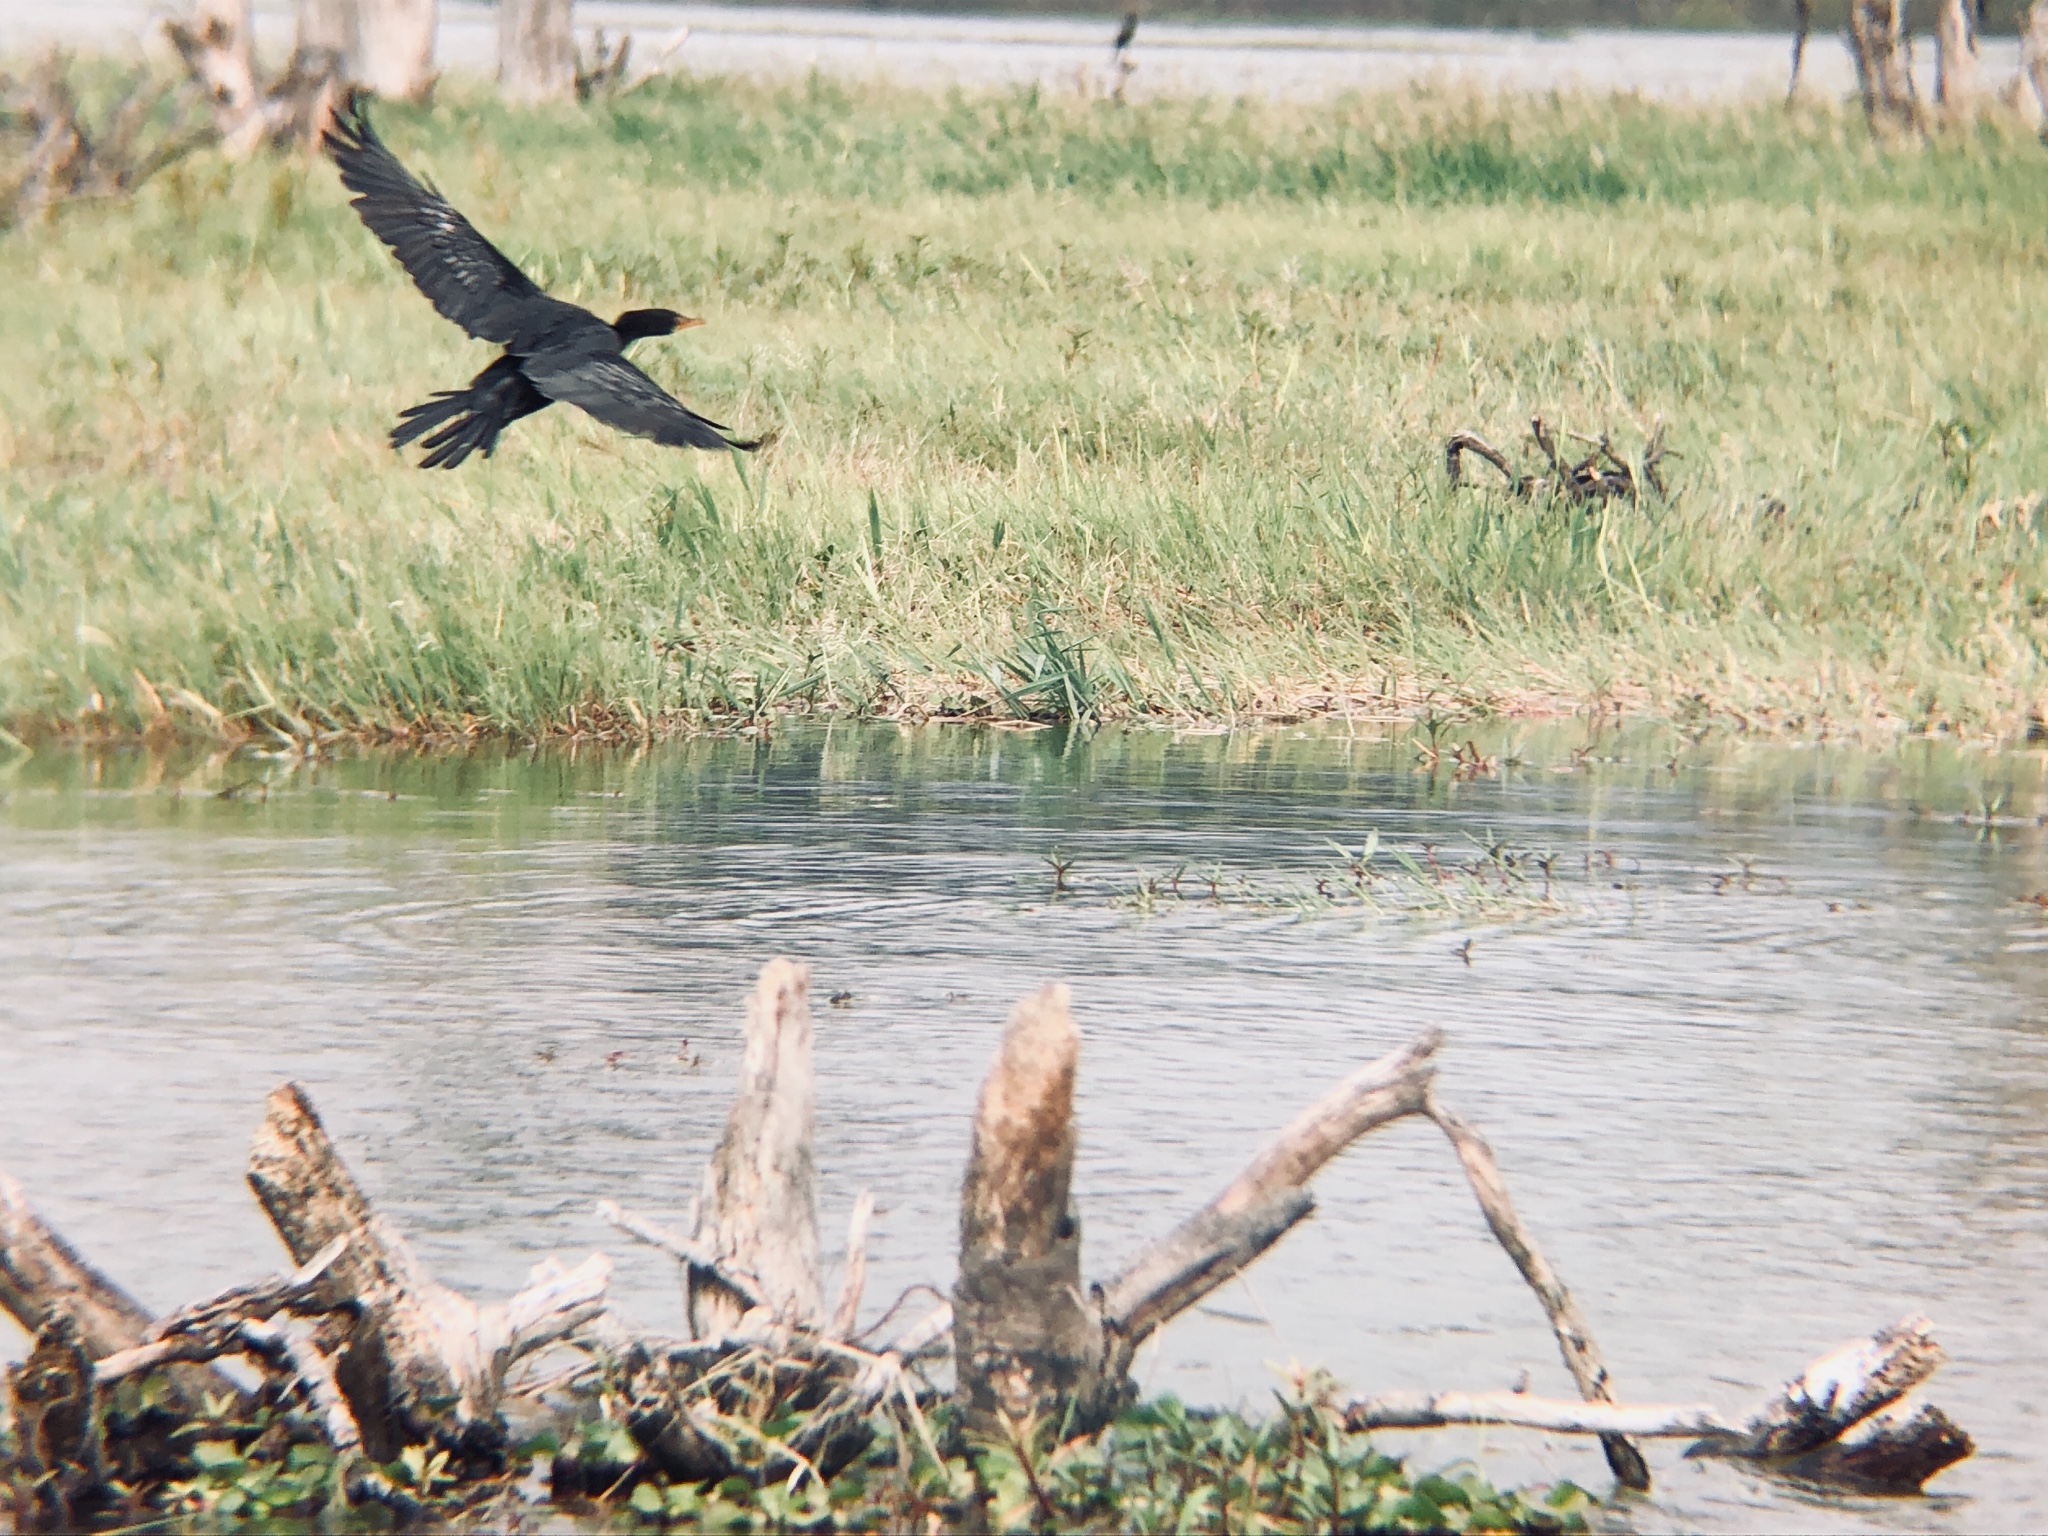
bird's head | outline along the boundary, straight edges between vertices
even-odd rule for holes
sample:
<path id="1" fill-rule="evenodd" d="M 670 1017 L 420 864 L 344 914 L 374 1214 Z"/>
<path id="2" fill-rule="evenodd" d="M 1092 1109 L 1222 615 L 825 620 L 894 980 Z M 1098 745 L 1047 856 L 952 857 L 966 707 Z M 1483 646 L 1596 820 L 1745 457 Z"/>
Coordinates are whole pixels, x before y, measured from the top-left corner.
<path id="1" fill-rule="evenodd" d="M 629 310 L 621 314 L 612 325 L 623 344 L 644 339 L 672 334 L 678 331 L 702 325 L 704 321 L 665 308 Z"/>

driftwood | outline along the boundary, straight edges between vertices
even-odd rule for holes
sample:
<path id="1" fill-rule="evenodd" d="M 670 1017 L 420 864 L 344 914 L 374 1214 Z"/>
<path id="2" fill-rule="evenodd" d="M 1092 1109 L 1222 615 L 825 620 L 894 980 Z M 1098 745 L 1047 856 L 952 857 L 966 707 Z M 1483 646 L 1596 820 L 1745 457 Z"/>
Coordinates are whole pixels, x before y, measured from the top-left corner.
<path id="1" fill-rule="evenodd" d="M 502 0 L 498 8 L 498 81 L 501 94 L 510 102 L 527 103 L 565 99 L 575 94 L 577 70 L 571 0 Z"/>
<path id="2" fill-rule="evenodd" d="M 2038 132 L 2048 128 L 2048 0 L 2034 0 L 2025 15 L 2021 41 L 2019 73 L 2009 88 L 2012 104 Z"/>
<path id="3" fill-rule="evenodd" d="M 1934 1474 L 1973 1453 L 1970 1438 L 1931 1405 L 1906 1418 L 1883 1412 L 1930 1376 L 1943 1358 L 1926 1318 L 1910 1317 L 1866 1340 L 1855 1340 L 1817 1360 L 1775 1396 L 1740 1419 L 1730 1419 L 1710 1405 L 1577 1403 L 1510 1392 L 1383 1395 L 1349 1404 L 1344 1419 L 1352 1430 L 1427 1429 L 1461 1425 L 1513 1426 L 1554 1433 L 1692 1439 L 1687 1456 L 1743 1460 L 1803 1481 L 1883 1493 L 1916 1493 Z"/>
<path id="4" fill-rule="evenodd" d="M 337 1290 L 355 1310 L 333 1343 L 341 1352 L 337 1374 L 369 1455 L 382 1462 L 409 1444 L 437 1444 L 462 1455 L 491 1461 L 507 1443 L 500 1411 L 507 1371 L 513 1362 L 558 1339 L 602 1312 L 612 1264 L 599 1254 L 569 1272 L 543 1264 L 509 1303 L 480 1307 L 434 1281 L 394 1227 L 373 1211 L 328 1138 L 311 1104 L 296 1084 L 287 1084 L 272 1092 L 251 1150 L 248 1182 L 295 1260 L 305 1264 L 338 1237 L 348 1242 L 330 1270 Z"/>
<path id="5" fill-rule="evenodd" d="M 1166 1321 L 1195 1304 L 1240 1272 L 1315 1209 L 1308 1182 L 1358 1137 L 1424 1108 L 1441 1034 L 1428 1030 L 1404 1049 L 1367 1065 L 1347 1078 L 1285 1128 L 1219 1196 L 1144 1253 L 1097 1295 L 1110 1342 L 1110 1371 L 1119 1377 L 1127 1372 L 1139 1346 Z"/>
<path id="6" fill-rule="evenodd" d="M 951 1298 L 872 1349 L 903 1303 L 859 1330 L 873 1194 L 863 1191 L 848 1220 L 845 1271 L 828 1313 L 819 1268 L 808 972 L 782 959 L 765 966 L 749 1001 L 742 1077 L 687 1234 L 602 1201 L 603 1219 L 678 1260 L 688 1337 L 638 1334 L 604 1311 L 611 1262 L 599 1253 L 572 1269 L 546 1261 L 508 1303 L 480 1306 L 438 1284 L 352 1179 L 302 1090 L 288 1083 L 269 1096 L 252 1151 L 248 1181 L 300 1268 L 152 1319 L 55 1237 L 0 1174 L 0 1300 L 36 1334 L 35 1354 L 9 1378 L 18 1443 L 10 1476 L 36 1490 L 32 1524 L 63 1527 L 98 1517 L 116 1482 L 99 1430 L 108 1388 L 166 1370 L 204 1383 L 210 1360 L 238 1354 L 264 1369 L 268 1402 L 296 1401 L 293 1434 L 316 1433 L 336 1453 L 349 1497 L 415 1508 L 374 1466 L 413 1446 L 442 1448 L 459 1480 L 501 1476 L 511 1367 L 554 1342 L 574 1346 L 586 1363 L 516 1388 L 543 1398 L 562 1385 L 598 1388 L 631 1438 L 595 1461 L 565 1449 L 555 1462 L 556 1495 L 605 1494 L 657 1473 L 672 1483 L 828 1479 L 886 1432 L 905 1456 L 944 1459 L 925 1412 L 940 1395 L 914 1363 L 952 1340 L 957 1433 L 968 1448 L 999 1442 L 1029 1458 L 1045 1440 L 1093 1432 L 1135 1395 L 1129 1372 L 1142 1341 L 1256 1261 L 1313 1211 L 1312 1180 L 1358 1138 L 1399 1119 L 1428 1118 L 1447 1136 L 1492 1232 L 1542 1305 L 1584 1402 L 1502 1393 L 1401 1394 L 1353 1402 L 1345 1421 L 1355 1431 L 1487 1423 L 1599 1437 L 1622 1486 L 1649 1485 L 1635 1437 L 1688 1439 L 1690 1456 L 1730 1458 L 1780 1476 L 1877 1492 L 1911 1491 L 1973 1449 L 1967 1436 L 1932 1407 L 1907 1415 L 1899 1404 L 1942 1360 L 1927 1323 L 1918 1317 L 1822 1358 L 1746 1418 L 1722 1417 L 1711 1405 L 1622 1404 L 1585 1319 L 1517 1212 L 1486 1140 L 1436 1099 L 1436 1032 L 1355 1070 L 1275 1135 L 1222 1191 L 1101 1285 L 1085 1285 L 1074 1179 L 1080 1038 L 1065 987 L 1046 987 L 1015 1008 L 979 1095 L 961 1203 L 959 1278 Z"/>
<path id="7" fill-rule="evenodd" d="M 1515 1210 L 1491 1148 L 1480 1134 L 1435 1100 L 1433 1093 L 1425 1109 L 1453 1146 L 1491 1230 L 1539 1300 L 1552 1327 L 1567 1368 L 1586 1402 L 1612 1403 L 1609 1374 L 1582 1315 Z M 1648 1468 L 1639 1451 L 1619 1432 L 1602 1435 L 1603 1452 L 1620 1485 L 1630 1489 L 1648 1489 L 1650 1482 Z"/>
<path id="8" fill-rule="evenodd" d="M 39 1528 L 59 1530 L 84 1526 L 91 1514 L 111 1502 L 99 1423 L 99 1403 L 89 1349 L 78 1321 L 67 1311 L 58 1311 L 37 1330 L 33 1349 L 25 1361 L 8 1375 L 9 1407 L 23 1478 L 32 1491 L 29 1518 Z"/>
<path id="9" fill-rule="evenodd" d="M 1529 499 L 1540 489 L 1571 502 L 1636 497 L 1644 484 L 1659 496 L 1666 494 L 1659 467 L 1673 454 L 1664 445 L 1665 424 L 1660 420 L 1653 427 L 1641 459 L 1641 485 L 1636 470 L 1616 452 L 1608 435 L 1578 439 L 1594 450 L 1578 461 L 1565 459 L 1546 420 L 1540 414 L 1531 419 L 1531 435 L 1549 466 L 1549 479 L 1518 471 L 1505 453 L 1477 434 L 1460 431 L 1446 441 L 1444 460 L 1448 482 L 1454 491 L 1465 483 L 1464 458 L 1468 453 L 1481 458 L 1498 470 L 1512 495 Z"/>

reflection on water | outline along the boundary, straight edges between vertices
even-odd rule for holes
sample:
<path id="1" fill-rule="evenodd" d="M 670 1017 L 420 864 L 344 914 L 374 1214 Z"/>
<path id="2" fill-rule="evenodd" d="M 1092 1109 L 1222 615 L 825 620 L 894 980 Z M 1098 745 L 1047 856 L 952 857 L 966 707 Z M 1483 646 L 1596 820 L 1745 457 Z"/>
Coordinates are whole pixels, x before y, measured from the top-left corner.
<path id="1" fill-rule="evenodd" d="M 1479 738 L 1501 772 L 1469 780 L 1419 771 L 1407 742 L 1298 731 L 1229 737 L 840 727 L 613 753 L 361 758 L 325 764 L 42 755 L 0 774 L 0 1157 L 67 1233 L 159 1308 L 274 1268 L 279 1255 L 239 1176 L 262 1093 L 287 1075 L 306 1083 L 368 1185 L 452 1284 L 502 1295 L 541 1251 L 612 1250 L 625 1304 L 648 1324 L 673 1324 L 677 1297 L 660 1258 L 619 1245 L 589 1212 L 597 1197 L 678 1214 L 722 1123 L 736 1064 L 741 994 L 762 957 L 795 954 L 816 968 L 824 1220 L 835 1231 L 861 1186 L 881 1200 L 870 1311 L 914 1281 L 946 1284 L 972 1095 L 1010 1001 L 1048 977 L 1071 981 L 1084 1034 L 1080 1190 L 1091 1272 L 1101 1276 L 1206 1196 L 1327 1081 L 1431 1022 L 1448 1028 L 1444 1093 L 1490 1133 L 1525 1210 L 1598 1331 L 1625 1397 L 1746 1403 L 1826 1346 L 1922 1308 L 1954 1355 L 1933 1395 L 1983 1447 L 1924 1503 L 1809 1500 L 1655 1448 L 1659 1494 L 1627 1517 L 1639 1529 L 2047 1528 L 2048 1033 L 2043 1006 L 2044 756 L 1918 746 L 1893 755 L 1585 733 L 1584 725 Z M 1140 1362 L 1148 1385 L 1215 1402 L 1259 1397 L 1275 1360 L 1327 1364 L 1357 1389 L 1506 1386 L 1528 1365 L 1535 1390 L 1570 1394 L 1539 1312 L 1485 1231 L 1440 1137 L 1404 1125 L 1365 1142 L 1322 1179 L 1318 1218 Z M 1502 837 L 1578 871 L 1574 918 L 1470 930 L 1167 907 L 1141 919 L 1107 900 L 1141 872 L 1186 866 L 1290 880 L 1367 833 L 1451 860 Z M 1567 1476 L 1605 1487 L 1597 1450 L 1506 1431 L 1408 1440 L 1430 1461 L 1479 1450 L 1497 1477 Z M 1073 858 L 1074 895 L 1054 896 L 1047 854 Z"/>

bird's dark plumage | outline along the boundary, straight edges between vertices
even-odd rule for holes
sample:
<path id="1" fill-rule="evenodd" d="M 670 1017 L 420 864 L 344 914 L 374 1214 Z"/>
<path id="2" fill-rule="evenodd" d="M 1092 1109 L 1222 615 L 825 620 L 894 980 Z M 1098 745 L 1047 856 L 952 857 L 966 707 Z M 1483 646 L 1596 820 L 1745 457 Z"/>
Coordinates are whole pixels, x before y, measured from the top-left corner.
<path id="1" fill-rule="evenodd" d="M 442 392 L 404 412 L 390 439 L 397 448 L 424 437 L 422 467 L 454 468 L 475 452 L 489 456 L 507 425 L 558 400 L 576 405 L 609 426 L 671 446 L 753 450 L 760 442 L 732 439 L 726 428 L 689 410 L 623 357 L 625 345 L 702 323 L 666 309 L 629 310 L 612 323 L 544 293 L 432 188 L 412 176 L 375 134 L 359 101 L 351 97 L 322 138 L 365 225 L 392 250 L 412 280 L 440 313 L 478 339 L 497 343 L 507 350 L 462 390 Z"/>
<path id="2" fill-rule="evenodd" d="M 1126 13 L 1113 43 L 1113 53 L 1120 55 L 1131 46 L 1140 22 L 1140 15 L 1135 9 Z"/>

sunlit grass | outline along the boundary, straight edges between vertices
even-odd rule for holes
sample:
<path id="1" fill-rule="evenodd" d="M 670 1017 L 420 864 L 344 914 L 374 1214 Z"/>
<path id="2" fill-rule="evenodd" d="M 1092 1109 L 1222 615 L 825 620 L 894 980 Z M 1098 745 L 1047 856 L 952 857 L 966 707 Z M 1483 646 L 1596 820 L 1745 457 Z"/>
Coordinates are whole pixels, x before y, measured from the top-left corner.
<path id="1" fill-rule="evenodd" d="M 2000 126 L 1884 153 L 1845 115 L 1400 96 L 1317 107 L 1085 103 L 1019 93 L 940 100 L 893 90 L 703 82 L 655 88 L 609 106 L 512 116 L 481 96 L 379 115 L 394 145 L 551 290 L 602 311 L 667 303 L 711 322 L 635 356 L 692 405 L 775 444 L 745 466 L 622 439 L 564 408 L 516 425 L 495 458 L 447 475 L 415 471 L 382 444 L 397 410 L 468 378 L 491 354 L 437 318 L 351 213 L 325 164 L 187 162 L 125 204 L 76 207 L 0 239 L 0 713 L 16 733 L 242 717 L 269 730 L 636 727 L 812 702 L 865 710 L 1199 714 L 1598 702 L 1767 722 L 2012 728 L 2048 696 L 2048 507 L 2048 161 L 2031 137 Z M 1656 417 L 1670 422 L 1669 500 L 1575 507 L 1444 485 L 1443 439 L 1477 429 L 1524 458 L 1534 411 L 1638 450 Z"/>

